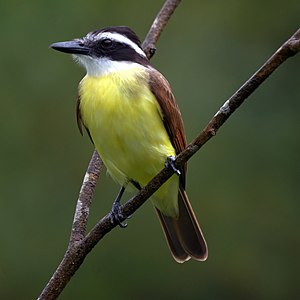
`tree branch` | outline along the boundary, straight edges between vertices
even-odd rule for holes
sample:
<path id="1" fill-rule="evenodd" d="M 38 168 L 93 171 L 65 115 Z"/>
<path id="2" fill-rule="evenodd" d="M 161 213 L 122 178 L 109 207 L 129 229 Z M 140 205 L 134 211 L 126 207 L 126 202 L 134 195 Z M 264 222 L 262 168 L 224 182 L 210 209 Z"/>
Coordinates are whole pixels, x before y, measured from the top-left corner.
<path id="1" fill-rule="evenodd" d="M 153 23 L 142 45 L 142 47 L 144 51 L 149 59 L 153 56 L 156 50 L 155 45 L 157 41 L 168 22 L 171 16 L 174 12 L 178 5 L 180 4 L 181 0 L 167 0 L 164 4 L 162 8 L 153 22 Z"/>
<path id="2" fill-rule="evenodd" d="M 95 149 L 91 159 L 85 175 L 83 181 L 79 194 L 79 195 L 74 216 L 69 244 L 69 248 L 75 246 L 79 242 L 85 238 L 89 214 L 89 210 L 91 205 L 93 196 L 97 181 L 104 166 L 102 160 Z"/>
<path id="3" fill-rule="evenodd" d="M 201 133 L 187 147 L 183 152 L 178 155 L 175 166 L 181 165 L 188 160 L 212 137 L 215 135 L 218 130 L 233 113 L 268 77 L 284 62 L 289 58 L 297 54 L 300 50 L 300 28 L 264 63 L 264 65 L 256 72 L 225 102 Z"/>

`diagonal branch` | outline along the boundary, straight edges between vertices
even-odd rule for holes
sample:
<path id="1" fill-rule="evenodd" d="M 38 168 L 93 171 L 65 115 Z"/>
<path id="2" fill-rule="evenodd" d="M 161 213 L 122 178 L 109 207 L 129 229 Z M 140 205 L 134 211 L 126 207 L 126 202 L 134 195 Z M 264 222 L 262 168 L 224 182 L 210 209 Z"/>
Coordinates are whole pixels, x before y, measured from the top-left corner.
<path id="1" fill-rule="evenodd" d="M 226 101 L 205 128 L 183 152 L 179 154 L 176 160 L 176 164 L 181 165 L 185 162 L 201 148 L 209 139 L 215 135 L 217 131 L 233 113 L 268 77 L 284 62 L 289 58 L 300 52 L 300 28 L 265 62 L 261 68 L 257 71 Z"/>

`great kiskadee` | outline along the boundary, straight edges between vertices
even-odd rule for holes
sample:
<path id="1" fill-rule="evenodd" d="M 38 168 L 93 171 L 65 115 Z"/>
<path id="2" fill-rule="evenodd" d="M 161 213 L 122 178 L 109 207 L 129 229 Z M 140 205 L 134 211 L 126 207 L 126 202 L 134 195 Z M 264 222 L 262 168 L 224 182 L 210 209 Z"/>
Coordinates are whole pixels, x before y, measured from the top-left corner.
<path id="1" fill-rule="evenodd" d="M 113 208 L 113 214 L 118 220 L 118 205 L 125 188 L 132 186 L 139 189 L 147 184 L 164 166 L 166 162 L 171 165 L 175 156 L 186 148 L 186 140 L 182 118 L 169 84 L 162 74 L 153 68 L 142 49 L 140 40 L 132 30 L 124 26 L 105 28 L 88 33 L 85 37 L 65 42 L 54 43 L 50 47 L 56 50 L 72 54 L 75 60 L 85 68 L 87 73 L 79 85 L 79 95 L 77 105 L 77 120 L 79 129 L 82 135 L 84 126 L 102 159 L 111 177 L 122 186 Z M 206 260 L 208 253 L 206 243 L 185 191 L 185 182 L 186 166 L 181 170 L 177 170 L 178 176 L 174 175 L 155 192 L 151 199 L 160 220 L 168 245 L 173 256 L 176 261 L 182 263 L 192 258 L 201 261 Z"/>

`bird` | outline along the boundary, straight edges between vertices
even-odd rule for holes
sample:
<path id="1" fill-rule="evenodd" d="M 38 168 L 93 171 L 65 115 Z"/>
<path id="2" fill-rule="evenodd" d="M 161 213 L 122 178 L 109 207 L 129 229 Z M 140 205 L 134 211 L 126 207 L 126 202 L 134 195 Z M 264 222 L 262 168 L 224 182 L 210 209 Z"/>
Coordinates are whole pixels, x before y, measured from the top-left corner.
<path id="1" fill-rule="evenodd" d="M 175 157 L 186 148 L 187 144 L 182 117 L 169 83 L 163 75 L 153 67 L 142 48 L 140 40 L 134 31 L 126 26 L 110 26 L 90 32 L 86 36 L 63 42 L 56 42 L 49 46 L 55 50 L 71 54 L 77 63 L 84 67 L 86 74 L 80 82 L 78 89 L 77 112 L 77 123 L 82 136 L 85 128 L 90 138 L 103 161 L 108 173 L 121 187 L 112 209 L 112 221 L 117 221 L 122 228 L 126 226 L 119 221 L 119 208 L 121 198 L 125 190 L 140 190 L 166 165 L 173 167 L 175 174 L 167 181 L 150 197 L 158 216 L 170 251 L 176 262 L 182 263 L 191 259 L 204 262 L 208 256 L 207 244 L 185 190 L 185 186 L 187 166 L 176 169 L 174 165 Z"/>

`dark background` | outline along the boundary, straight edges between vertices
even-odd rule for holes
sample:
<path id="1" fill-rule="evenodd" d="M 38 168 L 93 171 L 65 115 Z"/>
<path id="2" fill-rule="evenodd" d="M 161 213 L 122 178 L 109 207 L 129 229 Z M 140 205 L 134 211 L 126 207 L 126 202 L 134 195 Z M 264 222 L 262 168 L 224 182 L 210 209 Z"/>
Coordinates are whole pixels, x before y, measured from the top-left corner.
<path id="1" fill-rule="evenodd" d="M 299 163 L 300 55 L 288 61 L 273 74 L 227 122 L 213 139 L 190 161 L 187 187 L 190 199 L 202 225 L 209 247 L 209 259 L 204 263 L 191 261 L 180 266 L 172 260 L 150 202 L 143 206 L 130 220 L 127 230 L 115 229 L 93 251 L 62 294 L 61 299 L 290 299 L 299 295 L 300 242 Z M 1 101 L 1 181 L 0 223 L 1 233 L 0 262 L 0 299 L 35 299 L 60 261 L 66 248 L 77 197 L 93 148 L 87 136 L 81 137 L 76 126 L 75 109 L 78 83 L 84 74 L 84 70 L 74 64 L 69 56 L 47 49 L 50 43 L 80 37 L 95 29 L 110 25 L 129 25 L 143 39 L 163 1 L 58 0 L 46 1 L 31 0 L 24 2 L 13 0 L 0 2 L 1 65 L 0 69 Z M 158 50 L 152 62 L 170 81 L 183 115 L 187 137 L 190 142 L 206 124 L 222 104 L 299 26 L 300 0 L 278 1 L 183 1 L 172 18 L 157 45 Z M 90 226 L 108 212 L 119 187 L 103 173 L 97 188 L 90 219 Z"/>

